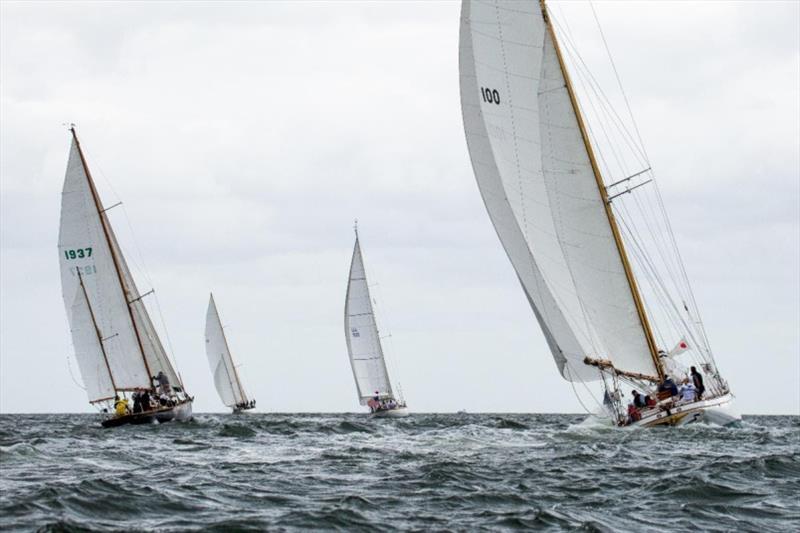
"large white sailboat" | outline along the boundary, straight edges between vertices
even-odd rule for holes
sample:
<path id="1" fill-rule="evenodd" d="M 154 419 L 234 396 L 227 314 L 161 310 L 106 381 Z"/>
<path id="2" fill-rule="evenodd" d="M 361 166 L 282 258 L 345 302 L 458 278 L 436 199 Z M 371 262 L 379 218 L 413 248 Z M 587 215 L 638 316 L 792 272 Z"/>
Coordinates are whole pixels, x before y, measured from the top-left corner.
<path id="1" fill-rule="evenodd" d="M 408 416 L 408 410 L 404 400 L 395 396 L 389 375 L 377 326 L 359 242 L 358 233 L 356 228 L 356 237 L 349 274 L 344 313 L 344 328 L 348 352 L 360 403 L 369 407 L 372 417 L 400 418 Z"/>
<path id="2" fill-rule="evenodd" d="M 62 194 L 59 240 L 59 251 L 62 291 L 76 357 L 90 403 L 99 407 L 105 415 L 101 425 L 106 427 L 122 425 L 191 419 L 192 401 L 165 351 L 143 301 L 152 291 L 142 295 L 138 290 L 132 276 L 96 189 L 75 131 L 72 126 L 72 142 Z"/>
<path id="3" fill-rule="evenodd" d="M 733 395 L 717 368 L 666 216 L 660 223 L 667 236 L 650 245 L 634 225 L 636 218 L 624 201 L 656 186 L 650 168 L 604 182 L 593 142 L 606 130 L 591 130 L 584 119 L 551 15 L 544 1 L 464 0 L 462 5 L 459 54 L 462 113 L 471 162 L 487 211 L 540 325 L 562 377 L 572 385 L 598 383 L 597 396 L 603 398 L 602 409 L 618 425 L 678 425 L 697 420 L 726 424 L 740 419 L 731 407 Z M 664 212 L 659 195 L 653 211 L 642 209 L 645 220 Z M 668 248 L 666 255 L 654 258 L 647 253 L 654 245 Z M 668 266 L 673 277 L 666 279 L 659 268 Z"/>
<path id="4" fill-rule="evenodd" d="M 206 352 L 209 364 L 214 380 L 215 387 L 223 403 L 232 409 L 234 414 L 255 408 L 255 400 L 249 398 L 244 389 L 237 369 L 234 364 L 214 299 L 211 293 L 207 310 L 205 332 Z"/>

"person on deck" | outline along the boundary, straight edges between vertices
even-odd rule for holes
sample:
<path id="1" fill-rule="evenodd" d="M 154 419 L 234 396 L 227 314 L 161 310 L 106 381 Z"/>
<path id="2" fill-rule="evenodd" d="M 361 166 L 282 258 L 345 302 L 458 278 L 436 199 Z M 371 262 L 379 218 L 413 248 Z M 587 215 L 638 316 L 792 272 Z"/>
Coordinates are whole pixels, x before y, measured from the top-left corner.
<path id="1" fill-rule="evenodd" d="M 696 396 L 698 400 L 702 399 L 705 389 L 702 376 L 693 365 L 690 369 L 691 373 L 690 373 L 694 387 L 696 390 Z"/>
<path id="2" fill-rule="evenodd" d="M 170 386 L 169 379 L 163 371 L 159 371 L 157 375 L 152 378 L 157 381 L 159 386 L 160 392 L 163 394 L 169 394 L 170 390 Z"/>
<path id="3" fill-rule="evenodd" d="M 682 401 L 690 402 L 695 401 L 697 392 L 695 387 L 692 382 L 687 380 L 686 384 L 683 384 L 680 390 L 681 398 Z"/>
<path id="4" fill-rule="evenodd" d="M 669 391 L 672 397 L 678 395 L 678 390 L 677 386 L 669 375 L 665 375 L 663 382 L 658 386 L 658 392 Z"/>
<path id="5" fill-rule="evenodd" d="M 128 401 L 125 397 L 121 398 L 117 394 L 115 397 L 115 402 L 114 406 L 116 415 L 119 416 L 123 416 L 127 414 L 129 410 L 128 407 Z"/>
<path id="6" fill-rule="evenodd" d="M 135 393 L 134 391 L 132 395 L 133 403 L 133 412 L 134 414 L 142 412 L 141 398 L 140 394 L 137 390 Z"/>
<path id="7" fill-rule="evenodd" d="M 634 390 L 632 391 L 633 399 L 633 403 L 636 408 L 639 409 L 646 407 L 646 402 L 645 397 L 641 395 L 638 391 Z"/>
<path id="8" fill-rule="evenodd" d="M 151 400 L 149 391 L 145 390 L 140 393 L 140 403 L 143 411 L 147 411 L 151 410 Z"/>

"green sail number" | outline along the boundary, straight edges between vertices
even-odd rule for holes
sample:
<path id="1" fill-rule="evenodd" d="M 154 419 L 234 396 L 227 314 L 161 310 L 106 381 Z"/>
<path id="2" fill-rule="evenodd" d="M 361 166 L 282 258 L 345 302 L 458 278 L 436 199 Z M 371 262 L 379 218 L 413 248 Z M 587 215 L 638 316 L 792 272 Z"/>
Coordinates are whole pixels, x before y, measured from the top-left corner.
<path id="1" fill-rule="evenodd" d="M 81 259 L 91 257 L 92 253 L 92 247 L 86 248 L 80 248 L 76 249 L 64 250 L 64 253 L 67 260 L 77 259 Z"/>

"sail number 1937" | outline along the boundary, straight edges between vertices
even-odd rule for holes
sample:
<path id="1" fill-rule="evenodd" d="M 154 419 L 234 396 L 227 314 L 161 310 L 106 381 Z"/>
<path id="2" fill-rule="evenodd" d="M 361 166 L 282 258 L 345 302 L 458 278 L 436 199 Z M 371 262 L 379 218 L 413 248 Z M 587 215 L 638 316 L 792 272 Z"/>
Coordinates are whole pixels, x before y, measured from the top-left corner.
<path id="1" fill-rule="evenodd" d="M 495 89 L 481 87 L 481 92 L 484 102 L 497 104 L 498 106 L 500 103 L 500 97 L 499 92 Z"/>
<path id="2" fill-rule="evenodd" d="M 92 253 L 92 247 L 82 248 L 76 249 L 64 250 L 64 252 L 66 259 L 78 259 L 91 257 Z"/>

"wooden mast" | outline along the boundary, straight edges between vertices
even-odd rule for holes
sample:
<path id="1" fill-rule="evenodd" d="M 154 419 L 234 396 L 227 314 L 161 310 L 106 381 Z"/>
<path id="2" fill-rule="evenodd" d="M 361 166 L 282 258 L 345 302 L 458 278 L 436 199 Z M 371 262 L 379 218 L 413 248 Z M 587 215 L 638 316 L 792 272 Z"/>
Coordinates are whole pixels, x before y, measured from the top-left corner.
<path id="1" fill-rule="evenodd" d="M 233 363 L 232 357 L 227 340 L 215 302 L 213 298 L 213 294 L 211 294 L 211 299 L 223 339 L 223 340 L 234 376 L 236 383 L 243 401 L 247 399 L 246 394 L 245 394 L 235 366 Z M 226 365 L 225 363 L 227 373 L 227 362 Z M 230 373 L 228 373 L 229 377 L 230 380 Z"/>
<path id="2" fill-rule="evenodd" d="M 103 339 L 96 321 L 88 296 L 80 271 L 80 267 L 75 267 L 81 289 L 84 295 L 97 338 L 111 382 L 115 392 L 118 391 L 103 343 Z M 112 399 L 110 398 L 103 398 L 94 401 L 100 401 L 106 399 Z"/>
<path id="3" fill-rule="evenodd" d="M 658 354 L 658 350 L 637 284 L 616 222 L 602 177 L 577 100 L 561 51 L 554 29 L 550 21 L 545 0 L 540 0 L 540 5 L 545 25 L 551 37 L 565 82 L 568 93 L 589 158 L 592 169 L 619 254 L 635 305 L 646 339 L 651 356 L 660 380 L 663 380 L 665 373 Z"/>
<path id="4" fill-rule="evenodd" d="M 96 189 L 78 139 L 75 129 L 73 124 L 70 129 L 77 147 L 94 202 L 100 219 L 106 241 L 109 248 L 115 269 L 134 331 L 148 378 L 151 389 L 152 387 L 152 374 L 146 358 L 142 342 L 131 307 L 127 289 L 121 275 L 121 270 L 118 259 L 110 238 L 109 225 Z"/>

